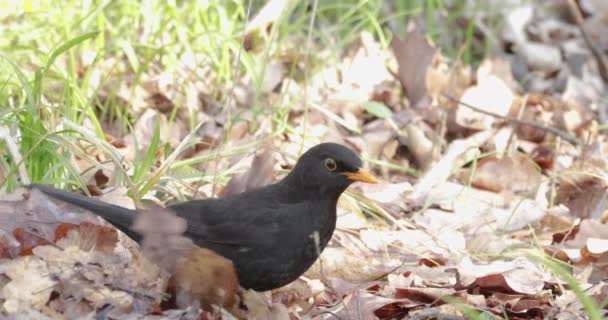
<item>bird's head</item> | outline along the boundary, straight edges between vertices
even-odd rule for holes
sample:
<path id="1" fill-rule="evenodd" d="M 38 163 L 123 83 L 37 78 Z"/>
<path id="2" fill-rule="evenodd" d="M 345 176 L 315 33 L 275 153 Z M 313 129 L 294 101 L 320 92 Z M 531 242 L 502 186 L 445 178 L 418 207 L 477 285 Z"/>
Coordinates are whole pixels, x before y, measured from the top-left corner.
<path id="1" fill-rule="evenodd" d="M 325 194 L 329 193 L 338 196 L 351 184 L 358 181 L 368 183 L 376 183 L 376 179 L 369 173 L 362 169 L 362 162 L 355 152 L 348 148 L 342 145 L 333 143 L 322 143 L 306 151 L 299 159 L 290 175 L 292 179 L 296 179 L 298 184 L 309 190 L 317 190 Z"/>

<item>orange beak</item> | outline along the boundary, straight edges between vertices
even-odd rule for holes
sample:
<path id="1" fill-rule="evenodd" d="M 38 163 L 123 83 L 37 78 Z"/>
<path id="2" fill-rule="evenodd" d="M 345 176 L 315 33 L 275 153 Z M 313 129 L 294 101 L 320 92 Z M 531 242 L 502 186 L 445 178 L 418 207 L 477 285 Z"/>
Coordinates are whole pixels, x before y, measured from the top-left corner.
<path id="1" fill-rule="evenodd" d="M 374 184 L 377 183 L 377 179 L 372 175 L 368 172 L 362 169 L 360 169 L 356 172 L 346 172 L 341 174 L 345 175 L 349 180 L 357 181 Z"/>

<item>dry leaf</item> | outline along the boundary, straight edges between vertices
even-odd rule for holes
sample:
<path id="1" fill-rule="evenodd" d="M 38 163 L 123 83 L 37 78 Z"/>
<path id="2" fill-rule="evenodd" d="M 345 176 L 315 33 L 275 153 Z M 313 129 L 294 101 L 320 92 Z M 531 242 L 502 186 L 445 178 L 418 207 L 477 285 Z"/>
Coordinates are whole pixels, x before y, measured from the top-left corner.
<path id="1" fill-rule="evenodd" d="M 211 305 L 216 304 L 231 308 L 235 303 L 235 295 L 238 289 L 238 279 L 232 262 L 210 250 L 197 247 L 191 240 L 183 235 L 186 230 L 186 220 L 177 216 L 170 209 L 162 208 L 154 208 L 141 211 L 137 216 L 132 229 L 142 234 L 141 246 L 143 254 L 152 261 L 171 273 L 174 277 L 177 294 L 177 302 L 179 307 L 183 308 L 195 302 L 199 302 L 206 310 L 211 310 Z"/>
<path id="2" fill-rule="evenodd" d="M 338 317 L 342 319 L 375 319 L 375 311 L 387 305 L 400 301 L 399 299 L 388 298 L 357 290 L 346 296 L 342 302 L 333 307 L 327 309 L 321 314 L 313 318 L 318 320 L 327 319 L 334 319 Z"/>
<path id="3" fill-rule="evenodd" d="M 391 43 L 391 47 L 397 60 L 399 69 L 398 72 L 398 77 L 412 106 L 415 106 L 421 99 L 427 95 L 426 80 L 427 71 L 436 53 L 436 48 L 429 42 L 425 36 L 421 35 L 415 25 L 408 26 L 408 36 L 404 42 L 394 34 Z"/>
<path id="4" fill-rule="evenodd" d="M 236 301 L 236 297 L 239 287 L 237 275 L 231 261 L 223 257 L 216 254 L 210 250 L 202 248 L 197 248 L 176 267 L 175 274 L 175 282 L 178 288 L 177 299 L 177 305 L 183 308 L 190 305 L 198 301 L 205 310 L 212 310 L 210 305 L 219 305 L 228 308 L 233 307 Z"/>
<path id="5" fill-rule="evenodd" d="M 517 153 L 512 156 L 505 155 L 499 159 L 493 158 L 484 158 L 479 161 L 477 168 L 475 168 L 472 183 L 475 187 L 496 192 L 509 191 L 517 193 L 530 191 L 538 187 L 541 180 L 541 174 L 530 157 L 521 153 Z"/>
<path id="6" fill-rule="evenodd" d="M 478 84 L 465 90 L 459 100 L 482 110 L 487 111 L 502 116 L 509 114 L 514 98 L 512 91 L 501 79 L 493 75 L 488 75 L 478 80 Z M 497 121 L 496 117 L 483 114 L 473 110 L 463 105 L 459 105 L 456 114 L 456 123 L 463 127 L 478 130 L 482 130 L 491 129 L 493 124 Z"/>
<path id="7" fill-rule="evenodd" d="M 34 256 L 27 256 L 17 259 L 3 262 L 0 266 L 0 273 L 5 275 L 11 280 L 2 289 L 2 295 L 5 299 L 3 309 L 10 313 L 18 312 L 21 303 L 29 304 L 40 311 L 47 302 L 56 283 L 50 276 L 46 263 L 39 258 Z"/>
<path id="8" fill-rule="evenodd" d="M 469 259 L 465 259 L 459 264 L 458 269 L 461 284 L 465 287 L 478 286 L 484 289 L 489 290 L 499 288 L 511 290 L 514 292 L 533 295 L 537 294 L 543 289 L 545 281 L 545 275 L 538 266 L 523 258 L 518 258 L 511 261 L 494 261 L 487 264 L 473 264 Z"/>
<path id="9" fill-rule="evenodd" d="M 270 184 L 273 180 L 273 169 L 274 165 L 272 149 L 270 145 L 268 143 L 260 149 L 253 158 L 250 168 L 244 173 L 231 179 L 224 188 L 222 196 L 224 197 L 240 193 L 261 187 Z"/>

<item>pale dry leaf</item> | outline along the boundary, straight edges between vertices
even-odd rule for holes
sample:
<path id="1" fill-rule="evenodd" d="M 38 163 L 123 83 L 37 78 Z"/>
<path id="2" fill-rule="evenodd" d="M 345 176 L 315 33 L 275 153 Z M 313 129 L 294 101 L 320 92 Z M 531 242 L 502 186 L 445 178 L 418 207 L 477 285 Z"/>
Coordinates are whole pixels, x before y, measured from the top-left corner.
<path id="1" fill-rule="evenodd" d="M 502 80 L 504 84 L 513 90 L 517 89 L 517 85 L 513 77 L 513 73 L 511 69 L 510 61 L 506 59 L 499 57 L 495 57 L 483 60 L 477 70 L 477 79 L 484 79 L 490 76 L 494 76 Z"/>
<path id="2" fill-rule="evenodd" d="M 585 247 L 588 243 L 589 239 L 608 239 L 608 225 L 599 222 L 594 220 L 586 219 L 580 222 L 578 231 L 575 236 L 572 240 L 568 240 L 564 242 L 565 247 L 568 248 L 580 249 Z"/>
<path id="3" fill-rule="evenodd" d="M 123 186 L 119 187 L 113 188 L 109 190 L 104 190 L 104 194 L 99 197 L 99 200 L 118 206 L 123 207 L 129 209 L 136 209 L 133 200 L 128 196 L 129 192 L 129 189 Z"/>
<path id="4" fill-rule="evenodd" d="M 603 31 L 608 27 L 608 9 L 604 2 L 605 1 L 591 1 L 595 3 L 592 5 L 594 14 L 588 18 L 584 20 L 583 26 L 595 45 L 600 50 L 605 52 L 606 49 L 608 49 L 608 38 Z M 599 6 L 599 10 L 595 8 Z M 583 1 L 588 3 L 589 1 Z"/>
<path id="5" fill-rule="evenodd" d="M 385 150 L 387 145 L 390 141 L 394 139 L 394 132 L 385 125 L 386 121 L 379 119 L 375 121 L 382 122 L 382 126 L 374 128 L 368 129 L 364 129 L 364 132 L 361 138 L 361 150 L 366 154 L 373 158 L 380 159 L 385 158 Z M 346 137 L 347 141 L 352 142 L 357 138 L 354 137 Z"/>
<path id="6" fill-rule="evenodd" d="M 78 264 L 86 264 L 92 261 L 91 253 L 80 250 L 77 246 L 71 246 L 63 249 L 50 245 L 46 245 L 42 246 L 39 246 L 33 249 L 33 254 L 43 260 L 47 265 L 48 272 L 51 274 L 55 274 L 60 275 L 59 278 L 70 277 L 79 271 L 74 267 Z"/>
<path id="7" fill-rule="evenodd" d="M 374 312 L 386 305 L 401 301 L 398 299 L 387 298 L 363 291 L 357 290 L 346 296 L 341 303 L 337 304 L 333 307 L 323 310 L 323 313 L 313 318 L 318 320 L 333 319 L 337 317 L 341 319 L 372 319 L 376 318 Z"/>
<path id="8" fill-rule="evenodd" d="M 523 43 L 527 42 L 526 25 L 531 21 L 534 16 L 534 9 L 532 5 L 527 5 L 525 6 L 519 6 L 508 12 L 505 16 L 505 26 L 502 37 L 505 41 L 516 43 Z"/>
<path id="9" fill-rule="evenodd" d="M 453 102 L 442 95 L 448 93 L 453 95 L 460 96 L 466 89 L 472 85 L 473 81 L 473 76 L 470 65 L 464 66 L 461 62 L 452 63 L 446 58 L 437 53 L 431 67 L 427 69 L 426 84 L 427 90 L 429 95 L 433 101 L 437 101 L 444 106 L 454 106 Z M 445 108 L 434 108 L 428 106 L 424 110 L 431 111 L 427 114 L 432 118 L 441 119 L 437 116 L 442 116 Z M 450 111 L 447 124 L 449 130 L 454 127 L 453 118 Z"/>
<path id="10" fill-rule="evenodd" d="M 186 135 L 184 124 L 178 121 L 175 121 L 170 124 L 166 115 L 162 114 L 155 110 L 147 108 L 138 118 L 131 133 L 124 137 L 125 143 L 126 141 L 128 153 L 127 158 L 131 160 L 136 158 L 136 153 L 141 151 L 145 152 L 149 147 L 155 133 L 158 124 L 160 132 L 160 140 L 168 142 L 172 147 L 176 147 L 182 142 L 182 138 Z M 137 146 L 139 150 L 136 149 Z"/>
<path id="11" fill-rule="evenodd" d="M 369 226 L 367 221 L 359 214 L 355 212 L 351 211 L 342 210 L 341 206 L 338 206 L 338 212 L 336 226 L 337 229 L 361 229 L 366 228 Z"/>
<path id="12" fill-rule="evenodd" d="M 467 237 L 467 241 L 466 248 L 470 254 L 478 254 L 497 255 L 501 253 L 509 246 L 509 242 L 505 240 L 503 236 L 499 236 L 494 232 L 479 232 L 473 236 Z"/>
<path id="13" fill-rule="evenodd" d="M 407 252 L 422 257 L 437 257 L 448 256 L 462 252 L 465 248 L 466 243 L 463 234 L 455 230 L 444 229 L 439 232 L 432 234 L 424 230 L 412 230 L 406 229 L 397 231 L 379 230 L 373 230 L 369 229 L 360 231 L 361 240 L 372 250 L 382 251 L 389 247 L 407 248 Z"/>
<path id="14" fill-rule="evenodd" d="M 435 142 L 428 138 L 426 136 L 422 128 L 423 122 L 408 123 L 404 128 L 406 134 L 405 137 L 400 137 L 399 141 L 405 145 L 412 154 L 418 166 L 423 170 L 427 170 L 434 162 L 434 152 L 436 147 Z"/>
<path id="15" fill-rule="evenodd" d="M 601 239 L 597 238 L 588 238 L 587 241 L 586 246 L 588 250 L 591 254 L 598 255 L 604 254 L 608 252 L 608 238 Z"/>
<path id="16" fill-rule="evenodd" d="M 41 310 L 48 300 L 53 289 L 57 282 L 51 279 L 47 265 L 41 258 L 34 256 L 27 256 L 7 261 L 0 264 L 0 273 L 5 275 L 12 280 L 2 287 L 2 296 L 6 298 L 3 304 L 3 309 L 10 313 L 17 312 L 22 303 L 30 304 L 34 309 Z"/>
<path id="17" fill-rule="evenodd" d="M 463 102 L 488 112 L 502 116 L 508 115 L 514 100 L 514 96 L 510 88 L 506 85 L 504 81 L 493 75 L 489 75 L 478 80 L 478 84 L 465 90 L 459 100 Z M 469 128 L 479 130 L 484 130 L 491 129 L 493 124 L 497 121 L 497 118 L 492 116 L 483 114 L 473 110 L 463 105 L 459 105 L 456 111 L 456 123 L 465 128 Z"/>
<path id="18" fill-rule="evenodd" d="M 561 295 L 557 296 L 553 303 L 563 311 L 557 314 L 555 318 L 557 320 L 575 320 L 586 319 L 588 315 L 586 311 L 576 293 L 571 290 L 565 290 Z"/>
<path id="19" fill-rule="evenodd" d="M 595 85 L 591 85 L 587 82 L 577 77 L 570 75 L 567 79 L 566 87 L 564 91 L 561 96 L 562 100 L 565 102 L 573 103 L 579 106 L 587 106 L 597 102 L 601 97 L 601 90 L 596 89 Z M 566 128 L 570 129 L 569 127 Z"/>
<path id="20" fill-rule="evenodd" d="M 399 261 L 392 261 L 387 259 L 380 255 L 375 255 L 371 252 L 366 256 L 362 256 L 344 248 L 334 248 L 330 247 L 325 249 L 318 260 L 310 268 L 305 274 L 308 277 L 316 279 L 326 279 L 331 280 L 334 278 L 338 278 L 352 282 L 359 283 L 372 281 L 382 277 L 399 265 Z"/>
<path id="21" fill-rule="evenodd" d="M 246 35 L 261 28 L 264 29 L 269 25 L 274 23 L 280 18 L 284 11 L 292 5 L 293 0 L 289 1 L 279 0 L 272 0 L 274 1 L 269 1 L 257 12 L 255 16 L 252 20 L 247 26 Z"/>
<path id="22" fill-rule="evenodd" d="M 360 186 L 363 194 L 369 199 L 382 203 L 389 204 L 393 204 L 397 205 L 402 206 L 403 198 L 406 194 L 412 191 L 413 189 L 411 184 L 407 182 L 401 182 L 399 183 L 387 183 L 367 184 Z"/>
<path id="23" fill-rule="evenodd" d="M 527 260 L 521 259 L 515 261 L 515 268 L 504 273 L 503 275 L 508 286 L 515 292 L 532 295 L 539 294 L 543 288 L 545 283 L 545 276 L 540 268 L 536 265 Z"/>
<path id="24" fill-rule="evenodd" d="M 0 126 L 0 141 L 4 141 L 5 149 L 13 160 L 16 163 L 20 181 L 24 184 L 30 184 L 30 178 L 26 166 L 26 162 L 23 160 L 21 152 L 19 151 L 17 131 L 13 132 L 10 131 L 8 126 Z M 4 191 L 0 191 L 0 201 L 3 201 L 5 196 Z M 0 178 L 4 179 L 5 172 L 0 171 Z"/>
<path id="25" fill-rule="evenodd" d="M 414 187 L 414 191 L 406 198 L 416 206 L 423 206 L 428 196 L 444 184 L 451 175 L 457 164 L 460 157 L 472 148 L 480 147 L 485 141 L 493 135 L 490 131 L 482 131 L 467 138 L 455 140 L 450 144 L 441 159 L 437 162 L 420 178 Z"/>
<path id="26" fill-rule="evenodd" d="M 514 47 L 514 51 L 525 58 L 531 70 L 539 71 L 549 73 L 554 72 L 560 68 L 562 64 L 562 59 L 560 49 L 549 44 L 530 42 L 516 44 Z"/>
<path id="27" fill-rule="evenodd" d="M 274 62 L 268 64 L 264 70 L 264 73 L 262 85 L 262 92 L 270 92 L 274 90 L 282 81 L 288 71 L 284 63 L 280 62 Z"/>
<path id="28" fill-rule="evenodd" d="M 55 310 L 64 317 L 68 319 L 87 319 L 87 316 L 90 316 L 94 311 L 93 307 L 87 302 L 82 300 L 78 300 L 71 298 L 58 297 L 49 302 L 49 309 Z"/>
<path id="29" fill-rule="evenodd" d="M 78 246 L 74 243 L 62 249 L 56 246 L 39 246 L 33 249 L 33 254 L 44 260 L 48 267 L 48 272 L 58 283 L 58 294 L 62 297 L 70 297 L 78 302 L 82 298 L 95 308 L 110 304 L 119 309 L 125 311 L 135 305 L 143 307 L 153 302 L 148 297 L 159 300 L 165 286 L 164 281 L 157 268 L 151 268 L 137 259 L 118 257 L 111 252 L 107 255 L 100 251 L 83 251 Z M 146 293 L 142 295 L 132 295 L 132 292 Z M 57 307 L 63 308 L 64 304 L 56 304 Z M 64 245 L 70 242 L 65 240 Z"/>

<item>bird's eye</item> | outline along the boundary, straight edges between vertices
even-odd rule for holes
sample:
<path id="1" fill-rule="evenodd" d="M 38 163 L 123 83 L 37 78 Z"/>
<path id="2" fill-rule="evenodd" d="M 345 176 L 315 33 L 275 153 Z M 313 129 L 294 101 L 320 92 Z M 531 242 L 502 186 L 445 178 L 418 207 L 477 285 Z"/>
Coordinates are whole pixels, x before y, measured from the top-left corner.
<path id="1" fill-rule="evenodd" d="M 330 158 L 326 158 L 324 164 L 325 162 L 325 167 L 330 171 L 335 171 L 337 169 L 337 165 L 334 159 Z"/>

